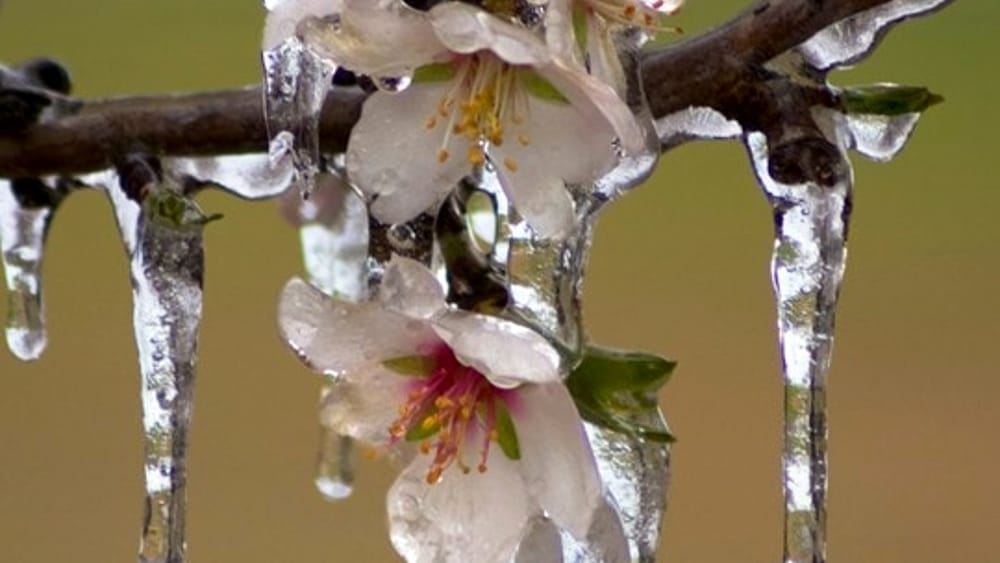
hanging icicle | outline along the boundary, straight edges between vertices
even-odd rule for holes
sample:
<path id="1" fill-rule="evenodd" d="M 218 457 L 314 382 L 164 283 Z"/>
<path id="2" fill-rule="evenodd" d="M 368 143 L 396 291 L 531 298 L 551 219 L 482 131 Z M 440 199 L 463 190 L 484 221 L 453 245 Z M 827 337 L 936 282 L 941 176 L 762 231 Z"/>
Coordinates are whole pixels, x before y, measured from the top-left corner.
<path id="1" fill-rule="evenodd" d="M 42 295 L 42 264 L 48 228 L 56 210 L 66 192 L 40 179 L 26 178 L 11 180 L 0 179 L 0 253 L 4 269 L 8 300 L 8 314 L 6 326 L 6 338 L 8 347 L 15 356 L 24 361 L 36 360 L 41 356 L 47 344 L 44 301 Z"/>
<path id="2" fill-rule="evenodd" d="M 112 204 L 129 259 L 133 290 L 135 335 L 140 368 L 145 446 L 145 509 L 138 561 L 142 563 L 183 563 L 186 559 L 185 521 L 186 463 L 188 433 L 192 412 L 198 331 L 201 316 L 204 263 L 202 232 L 205 223 L 213 219 L 204 215 L 175 183 L 163 180 L 153 161 L 133 158 L 116 173 L 108 173 L 103 181 Z"/>

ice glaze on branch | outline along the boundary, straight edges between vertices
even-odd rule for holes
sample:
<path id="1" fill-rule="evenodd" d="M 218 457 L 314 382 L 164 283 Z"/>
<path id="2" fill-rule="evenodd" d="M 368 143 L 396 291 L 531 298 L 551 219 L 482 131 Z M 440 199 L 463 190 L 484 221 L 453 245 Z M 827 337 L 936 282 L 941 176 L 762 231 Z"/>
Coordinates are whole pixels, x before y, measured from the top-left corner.
<path id="1" fill-rule="evenodd" d="M 83 101 L 78 111 L 16 131 L 0 131 L 0 177 L 18 177 L 81 173 L 106 168 L 123 155 L 136 152 L 158 155 L 214 155 L 266 151 L 267 145 L 260 87 L 207 93 L 123 98 Z M 779 99 L 762 90 L 761 68 L 765 62 L 805 41 L 817 32 L 845 18 L 892 0 L 764 0 L 720 27 L 678 45 L 650 52 L 643 57 L 644 86 L 654 115 L 660 117 L 693 105 L 713 107 L 753 129 L 766 128 L 766 123 L 750 123 L 782 115 Z M 344 149 L 350 130 L 359 117 L 364 94 L 356 89 L 335 89 L 326 100 L 321 126 L 322 145 L 328 150 Z"/>

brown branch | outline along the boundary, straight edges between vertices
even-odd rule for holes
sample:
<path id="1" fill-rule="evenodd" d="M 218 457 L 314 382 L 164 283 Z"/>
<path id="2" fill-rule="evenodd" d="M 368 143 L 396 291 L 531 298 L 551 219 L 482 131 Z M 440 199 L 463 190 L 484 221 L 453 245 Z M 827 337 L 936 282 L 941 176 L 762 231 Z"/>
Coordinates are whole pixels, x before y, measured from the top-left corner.
<path id="1" fill-rule="evenodd" d="M 268 143 L 263 117 L 260 87 L 209 93 L 84 101 L 79 111 L 0 136 L 0 178 L 82 173 L 106 168 L 123 155 L 138 152 L 156 155 L 210 155 L 265 151 Z M 754 73 L 764 62 L 792 48 L 833 23 L 890 0 L 765 0 L 718 28 L 680 44 L 644 55 L 642 62 L 645 88 L 653 114 L 660 117 L 693 105 L 718 107 L 742 107 L 748 86 L 761 82 Z M 354 89 L 335 89 L 327 100 L 322 117 L 321 136 L 326 150 L 343 150 L 350 130 L 359 117 L 364 94 Z"/>

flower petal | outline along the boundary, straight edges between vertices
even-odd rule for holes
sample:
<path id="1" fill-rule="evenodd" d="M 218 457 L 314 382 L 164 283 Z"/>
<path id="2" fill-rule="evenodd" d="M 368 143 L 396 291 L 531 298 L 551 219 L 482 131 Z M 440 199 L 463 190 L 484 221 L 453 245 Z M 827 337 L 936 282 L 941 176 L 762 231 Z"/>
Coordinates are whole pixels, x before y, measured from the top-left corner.
<path id="1" fill-rule="evenodd" d="M 387 445 L 391 438 L 389 428 L 399 415 L 398 410 L 405 400 L 412 381 L 395 374 L 376 363 L 349 370 L 339 377 L 324 397 L 320 411 L 321 424 L 337 432 L 371 444 Z"/>
<path id="2" fill-rule="evenodd" d="M 550 51 L 542 40 L 528 29 L 504 21 L 474 6 L 459 2 L 444 2 L 431 9 L 429 13 L 431 22 L 440 41 L 450 50 L 459 53 L 468 54 L 484 50 L 489 50 L 508 63 L 520 65 L 538 65 L 546 63 L 551 57 Z"/>
<path id="3" fill-rule="evenodd" d="M 520 541 L 513 563 L 563 563 L 563 549 L 559 530 L 548 518 L 537 516 L 529 522 Z"/>
<path id="4" fill-rule="evenodd" d="M 371 209 L 376 218 L 386 223 L 399 223 L 411 219 L 441 200 L 461 178 L 471 171 L 471 165 L 465 158 L 468 145 L 466 139 L 451 135 L 449 145 L 443 145 L 447 121 L 435 116 L 441 99 L 452 86 L 451 82 L 415 83 L 405 90 L 395 94 L 376 92 L 365 101 L 360 121 L 354 127 L 348 144 L 346 165 L 350 180 L 369 196 L 378 196 Z M 442 163 L 439 158 L 441 149 L 447 150 L 448 156 Z M 437 121 L 431 130 L 426 126 L 432 117 Z"/>
<path id="5" fill-rule="evenodd" d="M 322 55 L 355 72 L 375 76 L 402 76 L 410 73 L 419 66 L 433 62 L 446 54 L 446 50 L 436 36 L 426 14 L 410 9 L 397 0 L 344 0 L 344 7 L 339 17 L 330 19 L 311 17 L 304 19 L 298 27 L 297 32 L 304 42 Z"/>
<path id="6" fill-rule="evenodd" d="M 388 492 L 387 501 L 391 540 L 397 551 L 410 563 L 507 563 L 515 550 L 525 524 L 539 509 L 526 495 L 516 464 L 500 455 L 491 456 L 488 470 L 484 473 L 463 474 L 454 468 L 445 472 L 440 482 L 429 486 L 425 480 L 431 456 L 422 455 L 416 458 L 399 476 Z"/>
<path id="7" fill-rule="evenodd" d="M 433 327 L 438 336 L 448 344 L 461 363 L 474 368 L 488 378 L 493 385 L 502 388 L 512 388 L 525 383 L 544 383 L 561 381 L 559 369 L 560 359 L 559 354 L 545 338 L 530 328 L 501 318 L 463 311 L 455 310 L 446 312 L 434 321 Z"/>
<path id="8" fill-rule="evenodd" d="M 394 254 L 385 270 L 378 296 L 379 302 L 388 309 L 400 312 L 414 318 L 429 318 L 446 307 L 444 291 L 437 279 L 429 269 L 415 260 Z"/>
<path id="9" fill-rule="evenodd" d="M 427 344 L 438 340 L 428 324 L 385 309 L 373 303 L 355 304 L 329 297 L 299 278 L 293 278 L 286 285 L 281 295 L 278 314 L 279 326 L 283 338 L 307 366 L 331 376 L 341 376 L 348 372 L 379 364 L 384 360 L 413 354 Z"/>
<path id="10" fill-rule="evenodd" d="M 566 388 L 560 382 L 541 385 L 527 385 L 517 391 L 517 399 L 511 406 L 521 448 L 520 468 L 526 487 L 554 522 L 577 538 L 585 538 L 597 509 L 602 501 L 602 487 L 595 461 L 575 406 Z"/>

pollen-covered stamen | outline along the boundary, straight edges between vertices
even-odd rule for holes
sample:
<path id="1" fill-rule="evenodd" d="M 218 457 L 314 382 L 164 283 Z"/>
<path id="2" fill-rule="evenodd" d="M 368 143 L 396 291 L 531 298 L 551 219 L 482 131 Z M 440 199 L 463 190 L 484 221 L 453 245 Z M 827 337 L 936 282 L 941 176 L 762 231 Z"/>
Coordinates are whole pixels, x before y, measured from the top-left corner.
<path id="1" fill-rule="evenodd" d="M 660 24 L 661 18 L 672 14 L 675 10 L 666 10 L 666 0 L 583 0 L 590 12 L 602 18 L 606 23 L 639 27 L 650 35 L 655 35 L 660 32 L 679 32 L 680 28 L 671 26 L 664 26 Z"/>
<path id="2" fill-rule="evenodd" d="M 498 402 L 505 402 L 504 391 L 493 386 L 486 377 L 473 368 L 461 364 L 447 346 L 439 343 L 429 355 L 433 362 L 433 368 L 427 377 L 422 379 L 410 390 L 404 403 L 399 408 L 399 416 L 389 428 L 393 442 L 403 439 L 420 442 L 419 449 L 422 454 L 434 455 L 427 476 L 427 482 L 432 484 L 438 481 L 445 470 L 454 464 L 464 473 L 470 473 L 471 467 L 465 458 L 466 441 L 478 437 L 482 438 L 476 469 L 480 472 L 486 471 L 491 442 L 499 441 L 497 411 L 506 408 L 505 404 L 498 406 Z"/>
<path id="3" fill-rule="evenodd" d="M 479 53 L 455 59 L 456 75 L 451 89 L 441 98 L 434 114 L 428 117 L 425 124 L 428 130 L 433 131 L 442 126 L 444 130 L 437 158 L 440 163 L 446 162 L 451 156 L 448 147 L 453 135 L 464 138 L 468 143 L 466 158 L 471 165 L 482 165 L 486 159 L 486 149 L 489 145 L 500 146 L 505 142 L 505 134 L 510 128 L 524 124 L 527 95 L 522 84 L 518 69 L 489 53 Z M 527 144 L 527 136 L 518 135 L 518 140 L 523 144 Z"/>

